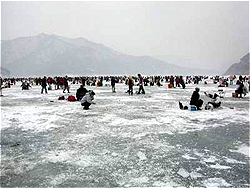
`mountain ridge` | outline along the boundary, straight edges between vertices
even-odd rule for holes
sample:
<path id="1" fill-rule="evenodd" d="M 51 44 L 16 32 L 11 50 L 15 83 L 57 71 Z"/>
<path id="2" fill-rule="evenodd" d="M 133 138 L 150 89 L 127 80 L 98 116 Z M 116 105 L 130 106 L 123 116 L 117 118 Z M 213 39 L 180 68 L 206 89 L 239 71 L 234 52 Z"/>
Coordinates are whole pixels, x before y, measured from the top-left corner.
<path id="1" fill-rule="evenodd" d="M 223 75 L 249 75 L 249 64 L 250 66 L 249 57 L 249 53 L 247 53 L 247 54 L 243 56 L 240 60 L 240 62 L 232 64 L 226 71 Z"/>
<path id="2" fill-rule="evenodd" d="M 54 75 L 61 75 L 70 74 L 79 75 L 108 74 L 126 74 L 133 75 L 139 72 L 143 74 L 152 75 L 187 74 L 185 75 L 194 74 L 207 74 L 208 70 L 192 69 L 178 66 L 146 55 L 144 56 L 133 56 L 124 54 L 102 44 L 93 42 L 83 37 L 74 38 L 74 39 L 59 36 L 54 34 L 50 35 L 42 33 L 41 34 L 29 37 L 21 37 L 16 39 L 0 41 L 2 42 L 1 49 L 2 55 L 1 62 L 1 66 L 9 70 L 13 76 L 31 76 Z M 210 71 L 212 75 L 215 71 Z"/>

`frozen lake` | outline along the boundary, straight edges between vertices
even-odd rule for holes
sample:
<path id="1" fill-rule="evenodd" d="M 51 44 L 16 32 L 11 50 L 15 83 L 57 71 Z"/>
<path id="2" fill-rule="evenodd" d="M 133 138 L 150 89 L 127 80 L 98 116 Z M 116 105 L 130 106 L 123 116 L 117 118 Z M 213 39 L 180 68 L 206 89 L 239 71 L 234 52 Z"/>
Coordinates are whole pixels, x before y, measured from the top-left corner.
<path id="1" fill-rule="evenodd" d="M 232 98 L 232 93 L 235 89 L 235 85 L 225 88 L 219 88 L 210 81 L 206 86 L 203 82 L 199 84 L 201 97 L 204 101 L 208 101 L 203 92 L 218 92 L 218 89 L 223 89 L 225 93 L 221 108 L 213 111 L 204 110 L 200 111 L 179 110 L 178 101 L 188 104 L 192 93 L 197 85 L 189 84 L 186 89 L 176 88 L 169 89 L 164 82 L 162 87 L 154 86 L 144 86 L 146 94 L 129 96 L 125 91 L 129 88 L 124 84 L 116 84 L 116 93 L 111 93 L 111 87 L 105 86 L 101 87 L 87 86 L 87 89 L 93 89 L 96 94 L 95 99 L 96 105 L 91 105 L 88 111 L 82 109 L 80 102 L 58 101 L 58 97 L 64 94 L 61 90 L 48 91 L 48 95 L 40 93 L 41 86 L 32 86 L 31 90 L 22 91 L 19 83 L 11 88 L 3 89 L 3 97 L 1 97 L 1 187 L 51 187 L 55 186 L 62 187 L 168 187 L 176 186 L 189 187 L 195 186 L 204 187 L 218 186 L 227 187 L 249 187 L 249 101 L 248 94 L 244 99 Z M 70 94 L 74 95 L 79 85 L 71 83 Z M 134 91 L 139 90 L 136 85 Z"/>

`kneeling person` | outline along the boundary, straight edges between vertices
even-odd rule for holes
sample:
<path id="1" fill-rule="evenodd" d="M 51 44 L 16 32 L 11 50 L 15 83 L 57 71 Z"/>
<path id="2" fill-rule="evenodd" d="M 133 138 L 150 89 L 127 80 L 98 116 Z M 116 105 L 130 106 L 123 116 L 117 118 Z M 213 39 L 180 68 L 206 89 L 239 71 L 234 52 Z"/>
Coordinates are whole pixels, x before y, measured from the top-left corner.
<path id="1" fill-rule="evenodd" d="M 90 105 L 93 104 L 95 104 L 95 102 L 93 102 L 95 93 L 94 92 L 93 90 L 89 90 L 81 100 L 81 105 L 85 107 L 82 109 L 88 110 Z"/>

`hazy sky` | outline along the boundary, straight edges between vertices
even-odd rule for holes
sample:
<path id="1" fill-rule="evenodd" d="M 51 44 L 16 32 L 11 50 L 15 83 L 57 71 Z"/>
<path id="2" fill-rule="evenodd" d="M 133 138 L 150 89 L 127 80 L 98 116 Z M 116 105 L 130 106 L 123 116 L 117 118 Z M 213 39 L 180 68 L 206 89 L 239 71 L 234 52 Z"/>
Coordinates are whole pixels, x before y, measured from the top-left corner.
<path id="1" fill-rule="evenodd" d="M 216 67 L 225 70 L 233 63 L 239 62 L 240 58 L 244 56 L 249 50 L 249 2 L 227 1 L 163 1 L 124 1 L 108 2 L 100 1 L 77 1 L 73 2 L 69 1 L 56 1 L 52 2 L 48 1 L 34 2 L 18 1 L 14 2 L 8 1 L 5 2 L 1 1 L 1 38 L 4 40 L 20 37 L 37 35 L 41 33 L 50 34 L 54 34 L 70 38 L 83 37 L 94 42 L 101 43 L 118 51 L 131 55 L 147 55 L 175 64 L 186 66 L 201 68 L 211 68 Z"/>

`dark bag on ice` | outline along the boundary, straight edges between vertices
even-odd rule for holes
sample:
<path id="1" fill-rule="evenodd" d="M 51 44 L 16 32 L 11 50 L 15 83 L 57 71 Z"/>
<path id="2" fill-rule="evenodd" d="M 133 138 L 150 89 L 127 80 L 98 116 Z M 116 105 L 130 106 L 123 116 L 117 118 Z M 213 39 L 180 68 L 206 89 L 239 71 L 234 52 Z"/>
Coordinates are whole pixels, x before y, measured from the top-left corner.
<path id="1" fill-rule="evenodd" d="M 58 100 L 65 100 L 65 97 L 63 96 L 59 96 Z"/>

